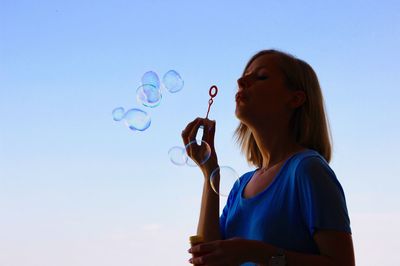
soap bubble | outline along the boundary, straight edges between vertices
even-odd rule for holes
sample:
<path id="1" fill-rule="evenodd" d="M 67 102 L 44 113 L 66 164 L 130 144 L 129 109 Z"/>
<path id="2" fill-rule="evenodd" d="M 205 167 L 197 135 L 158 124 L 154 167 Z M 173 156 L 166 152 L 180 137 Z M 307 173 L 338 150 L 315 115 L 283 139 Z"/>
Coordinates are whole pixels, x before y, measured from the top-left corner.
<path id="1" fill-rule="evenodd" d="M 210 184 L 214 192 L 218 195 L 223 197 L 227 197 L 234 184 L 239 178 L 238 174 L 236 172 L 232 167 L 226 166 L 221 166 L 219 167 L 218 167 L 211 173 L 210 178 Z"/>
<path id="2" fill-rule="evenodd" d="M 188 157 L 184 148 L 184 147 L 175 146 L 171 148 L 170 149 L 168 152 L 169 157 L 172 163 L 179 166 L 185 165 L 188 159 Z"/>
<path id="3" fill-rule="evenodd" d="M 211 149 L 208 143 L 202 140 L 193 140 L 186 145 L 185 148 L 186 153 L 191 150 L 192 150 L 193 154 L 195 154 L 199 157 L 200 165 L 204 164 L 210 158 L 211 154 Z M 195 167 L 198 165 L 187 155 L 188 156 L 187 163 L 186 163 L 188 166 Z M 201 144 L 199 146 L 198 142 L 199 143 Z"/>
<path id="4" fill-rule="evenodd" d="M 169 70 L 163 77 L 163 82 L 164 86 L 169 92 L 174 93 L 178 92 L 179 91 L 183 88 L 184 84 L 184 82 L 179 73 L 174 70 Z"/>
<path id="5" fill-rule="evenodd" d="M 145 130 L 149 127 L 151 123 L 151 119 L 149 115 L 144 111 L 140 109 L 134 108 L 127 111 L 123 118 L 126 125 L 132 130 L 144 131 Z"/>
<path id="6" fill-rule="evenodd" d="M 162 90 L 151 84 L 143 84 L 137 88 L 137 90 L 136 94 L 138 102 L 142 104 L 147 107 L 151 107 L 153 108 L 159 105 L 161 101 L 162 97 L 161 91 Z"/>
<path id="7" fill-rule="evenodd" d="M 123 119 L 125 112 L 124 108 L 122 107 L 117 107 L 119 108 L 115 108 L 112 112 L 112 114 L 114 121 L 119 121 Z"/>
<path id="8" fill-rule="evenodd" d="M 148 84 L 155 86 L 158 89 L 160 86 L 160 81 L 158 75 L 153 71 L 149 71 L 145 73 L 144 73 L 142 77 L 141 81 L 143 85 Z"/>

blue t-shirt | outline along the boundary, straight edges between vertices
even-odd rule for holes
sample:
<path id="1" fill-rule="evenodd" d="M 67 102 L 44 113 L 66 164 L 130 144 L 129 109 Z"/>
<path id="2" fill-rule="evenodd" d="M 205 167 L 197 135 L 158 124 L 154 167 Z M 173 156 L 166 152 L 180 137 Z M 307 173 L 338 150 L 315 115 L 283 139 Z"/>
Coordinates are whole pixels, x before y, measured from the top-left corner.
<path id="1" fill-rule="evenodd" d="M 351 233 L 350 224 L 343 190 L 333 171 L 323 157 L 314 150 L 309 149 L 293 155 L 286 160 L 270 185 L 263 191 L 251 198 L 243 198 L 243 192 L 244 188 L 252 177 L 256 170 L 244 174 L 234 185 L 228 197 L 227 203 L 220 218 L 220 227 L 222 238 L 227 239 L 234 237 L 239 237 L 254 240 L 258 240 L 287 250 L 312 254 L 318 254 L 319 250 L 313 239 L 313 233 L 318 229 L 336 230 Z M 246 263 L 245 265 L 255 265 Z"/>

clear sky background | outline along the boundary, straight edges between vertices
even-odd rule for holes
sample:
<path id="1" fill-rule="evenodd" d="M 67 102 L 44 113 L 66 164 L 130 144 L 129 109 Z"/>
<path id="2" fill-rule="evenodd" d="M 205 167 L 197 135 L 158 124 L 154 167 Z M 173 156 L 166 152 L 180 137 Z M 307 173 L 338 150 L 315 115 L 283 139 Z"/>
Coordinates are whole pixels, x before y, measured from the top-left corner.
<path id="1" fill-rule="evenodd" d="M 260 49 L 273 48 L 291 53 L 312 65 L 320 79 L 332 132 L 334 149 L 331 165 L 344 189 L 349 210 L 358 265 L 400 265 L 398 250 L 400 245 L 399 136 L 400 5 L 397 1 L 122 1 L 36 1 L 0 0 L 0 266 L 81 266 L 188 265 L 188 237 L 196 232 L 203 177 L 197 168 L 173 166 L 166 153 L 173 146 L 182 145 L 180 133 L 189 121 L 206 114 L 209 87 L 215 83 L 220 89 L 209 116 L 217 121 L 216 147 L 220 164 L 232 166 L 239 174 L 254 169 L 248 165 L 231 137 L 238 122 L 234 115 L 236 82 L 249 58 Z M 161 76 L 170 69 L 178 70 L 185 81 L 185 88 L 177 94 L 165 93 L 159 107 L 148 110 L 153 120 L 150 128 L 143 132 L 134 132 L 112 119 L 111 112 L 117 106 L 127 108 L 140 107 L 135 98 L 135 91 L 144 72 L 154 70 Z"/>

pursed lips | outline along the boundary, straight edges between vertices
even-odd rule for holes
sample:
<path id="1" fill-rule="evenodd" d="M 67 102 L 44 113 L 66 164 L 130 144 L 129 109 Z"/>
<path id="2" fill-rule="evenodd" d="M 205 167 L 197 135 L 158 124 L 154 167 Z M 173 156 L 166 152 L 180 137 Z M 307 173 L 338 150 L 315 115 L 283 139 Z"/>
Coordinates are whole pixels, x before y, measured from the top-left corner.
<path id="1" fill-rule="evenodd" d="M 236 102 L 245 100 L 247 99 L 246 94 L 245 96 L 243 92 L 237 92 L 235 96 Z"/>

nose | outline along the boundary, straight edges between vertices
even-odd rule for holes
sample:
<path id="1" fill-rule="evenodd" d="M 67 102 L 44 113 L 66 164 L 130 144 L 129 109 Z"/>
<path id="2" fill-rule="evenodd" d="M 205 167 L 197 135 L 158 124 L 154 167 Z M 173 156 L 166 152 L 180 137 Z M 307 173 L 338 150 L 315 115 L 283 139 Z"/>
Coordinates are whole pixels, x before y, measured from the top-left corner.
<path id="1" fill-rule="evenodd" d="M 239 89 L 240 90 L 242 90 L 246 88 L 248 84 L 247 83 L 246 77 L 242 76 L 243 77 L 240 77 L 237 81 Z"/>

